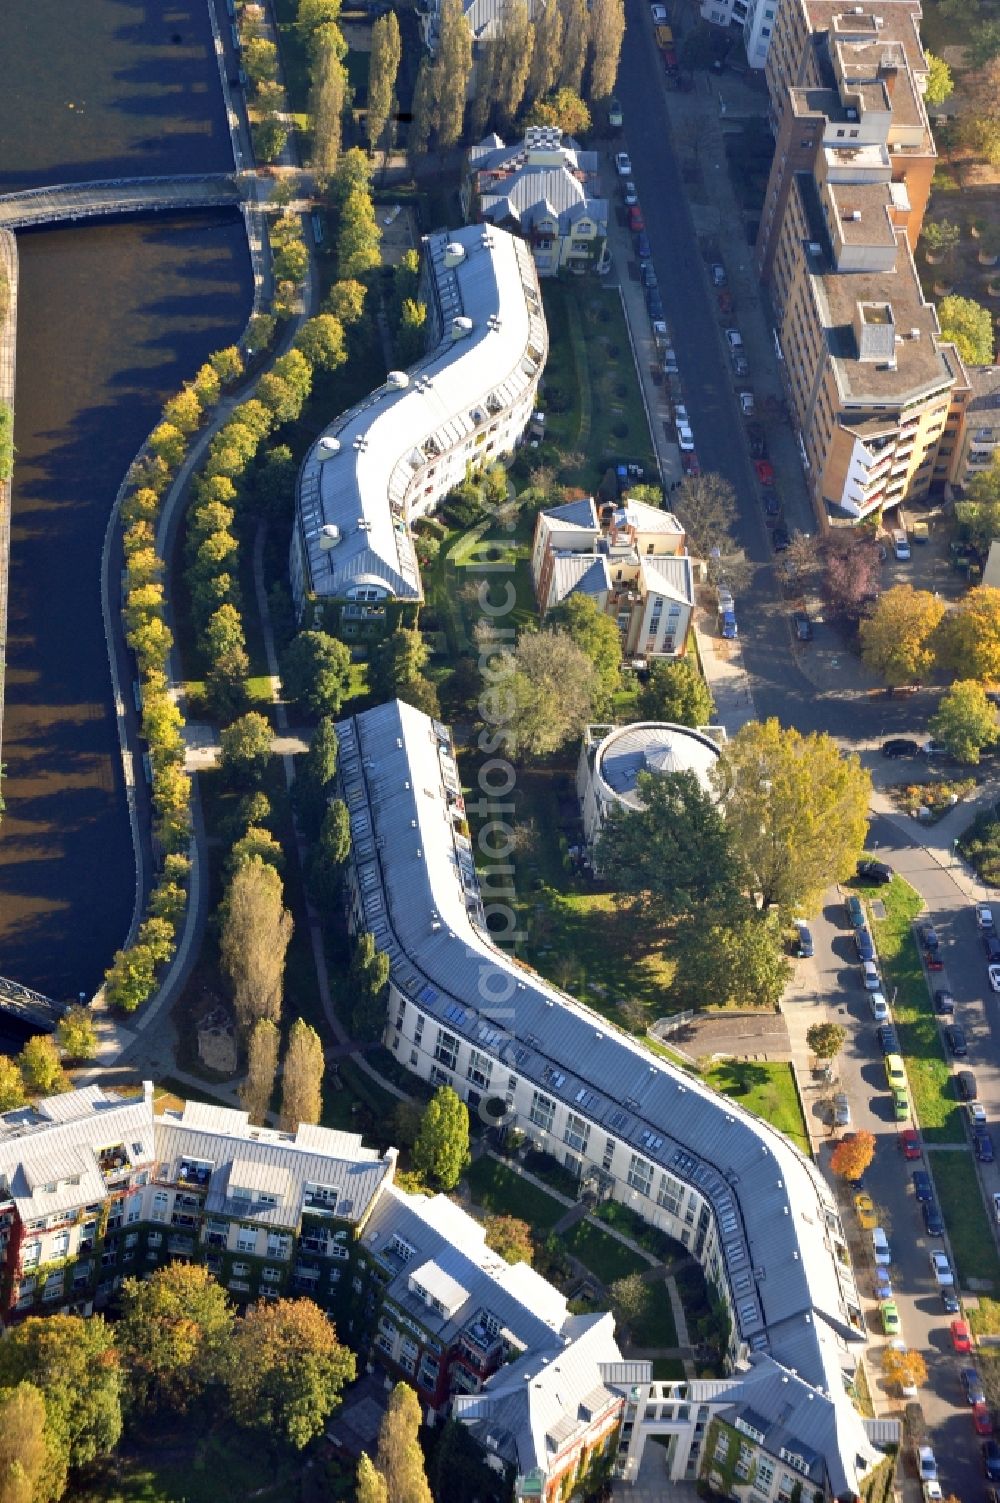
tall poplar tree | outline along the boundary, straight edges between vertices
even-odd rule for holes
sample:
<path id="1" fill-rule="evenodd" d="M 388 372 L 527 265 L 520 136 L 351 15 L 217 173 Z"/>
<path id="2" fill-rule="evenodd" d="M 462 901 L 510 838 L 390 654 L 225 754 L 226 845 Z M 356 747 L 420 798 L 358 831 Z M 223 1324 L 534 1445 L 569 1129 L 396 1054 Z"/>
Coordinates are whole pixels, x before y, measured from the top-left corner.
<path id="1" fill-rule="evenodd" d="M 431 135 L 436 127 L 438 116 L 438 105 L 435 91 L 437 78 L 435 66 L 426 56 L 420 63 L 415 82 L 411 108 L 411 119 L 407 141 L 407 150 L 410 160 L 427 152 Z"/>
<path id="2" fill-rule="evenodd" d="M 397 17 L 393 11 L 376 20 L 372 29 L 369 75 L 366 130 L 370 148 L 374 150 L 383 136 L 392 110 L 393 97 L 401 56 L 401 39 Z"/>
<path id="3" fill-rule="evenodd" d="M 385 1480 L 388 1498 L 394 1503 L 432 1503 L 432 1496 L 425 1470 L 424 1458 L 419 1439 L 421 1408 L 416 1393 L 406 1383 L 398 1383 L 393 1390 L 380 1429 L 376 1464 L 377 1470 Z"/>
<path id="4" fill-rule="evenodd" d="M 241 1105 L 249 1114 L 252 1122 L 258 1125 L 265 1124 L 277 1073 L 280 1033 L 275 1023 L 268 1018 L 261 1018 L 255 1024 L 248 1044 L 248 1073 L 239 1091 Z"/>
<path id="5" fill-rule="evenodd" d="M 442 0 L 439 41 L 435 67 L 435 81 L 438 115 L 438 147 L 443 151 L 455 145 L 462 137 L 467 91 L 473 64 L 471 32 L 463 11 L 462 0 Z"/>
<path id="6" fill-rule="evenodd" d="M 318 1034 L 300 1017 L 292 1024 L 283 1066 L 280 1123 L 282 1130 L 294 1132 L 301 1123 L 318 1123 L 322 1110 L 322 1082 L 325 1066 L 323 1047 Z"/>
<path id="7" fill-rule="evenodd" d="M 589 77 L 589 97 L 592 102 L 606 99 L 612 94 L 618 70 L 620 51 L 625 29 L 624 0 L 593 0 L 590 16 L 589 39 L 590 72 Z"/>
<path id="8" fill-rule="evenodd" d="M 560 71 L 562 51 L 563 19 L 558 0 L 546 0 L 544 8 L 537 10 L 534 26 L 534 42 L 526 96 L 529 103 L 533 103 L 550 93 L 555 87 Z"/>
<path id="9" fill-rule="evenodd" d="M 496 104 L 502 120 L 509 124 L 517 113 L 523 100 L 530 70 L 533 35 L 526 0 L 506 0 L 500 22 L 497 50 Z"/>
<path id="10" fill-rule="evenodd" d="M 321 182 L 329 179 L 337 169 L 342 143 L 342 118 L 346 100 L 347 82 L 344 66 L 332 48 L 323 48 L 313 66 L 309 107 L 312 129 L 312 164 L 317 177 Z"/>
<path id="11" fill-rule="evenodd" d="M 558 82 L 560 88 L 567 88 L 577 94 L 581 94 L 583 76 L 587 55 L 589 32 L 587 0 L 559 0 L 562 12 L 563 26 L 563 43 L 560 55 L 560 68 Z"/>

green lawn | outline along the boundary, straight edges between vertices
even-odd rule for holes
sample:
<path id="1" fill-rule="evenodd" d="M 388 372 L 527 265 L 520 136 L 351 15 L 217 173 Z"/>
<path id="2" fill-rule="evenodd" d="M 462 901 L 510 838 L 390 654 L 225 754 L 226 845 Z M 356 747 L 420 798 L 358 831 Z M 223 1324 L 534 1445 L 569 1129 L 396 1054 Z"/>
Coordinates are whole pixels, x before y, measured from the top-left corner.
<path id="1" fill-rule="evenodd" d="M 981 1194 L 979 1179 L 971 1153 L 963 1151 L 931 1156 L 931 1165 L 942 1213 L 946 1222 L 960 1280 L 965 1284 L 970 1279 L 992 1281 L 995 1292 L 1000 1292 L 1000 1260 Z"/>
<path id="2" fill-rule="evenodd" d="M 566 1250 L 594 1274 L 603 1284 L 608 1285 L 635 1272 L 645 1272 L 649 1266 L 647 1261 L 604 1231 L 585 1221 L 581 1221 L 572 1227 L 563 1240 Z"/>
<path id="3" fill-rule="evenodd" d="M 298 0 L 275 0 L 274 8 L 277 19 L 278 37 L 283 75 L 290 109 L 295 112 L 307 112 L 310 83 L 308 49 L 302 32 L 296 21 Z"/>
<path id="4" fill-rule="evenodd" d="M 653 1379 L 657 1381 L 682 1381 L 686 1377 L 682 1360 L 674 1358 L 657 1358 L 652 1361 Z"/>
<path id="5" fill-rule="evenodd" d="M 780 1062 L 723 1060 L 713 1064 L 704 1077 L 709 1085 L 732 1098 L 783 1133 L 806 1155 L 810 1156 L 809 1141 L 790 1063 Z"/>
<path id="6" fill-rule="evenodd" d="M 547 1235 L 568 1209 L 561 1202 L 522 1178 L 512 1169 L 485 1155 L 470 1166 L 466 1178 L 473 1201 L 488 1212 L 513 1215 L 527 1221 L 532 1229 L 543 1236 Z"/>
<path id="7" fill-rule="evenodd" d="M 645 1309 L 641 1317 L 633 1321 L 630 1326 L 630 1336 L 633 1345 L 644 1348 L 668 1348 L 677 1346 L 678 1338 L 671 1304 L 665 1288 L 661 1283 L 647 1285 L 648 1295 Z"/>
<path id="8" fill-rule="evenodd" d="M 925 1139 L 930 1142 L 964 1143 L 964 1134 L 949 1067 L 943 1049 L 912 926 L 923 906 L 922 898 L 898 875 L 888 886 L 860 889 L 864 896 L 884 902 L 887 917 L 871 923 L 906 1067 L 912 1103 Z"/>
<path id="9" fill-rule="evenodd" d="M 199 1436 L 196 1420 L 185 1431 L 155 1436 L 134 1452 L 128 1447 L 101 1473 L 73 1491 L 77 1503 L 243 1503 L 251 1496 L 263 1503 L 296 1503 L 301 1496 L 301 1477 L 305 1463 L 303 1457 L 284 1447 L 274 1448 L 264 1435 L 227 1425 Z"/>

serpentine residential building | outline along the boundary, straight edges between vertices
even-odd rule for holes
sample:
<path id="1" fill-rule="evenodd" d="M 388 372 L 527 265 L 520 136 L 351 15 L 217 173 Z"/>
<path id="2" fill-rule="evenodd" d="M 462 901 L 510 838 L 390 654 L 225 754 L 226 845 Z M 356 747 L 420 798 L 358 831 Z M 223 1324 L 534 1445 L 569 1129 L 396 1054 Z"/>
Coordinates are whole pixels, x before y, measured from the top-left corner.
<path id="1" fill-rule="evenodd" d="M 385 384 L 331 423 L 307 454 L 299 475 L 290 564 L 292 590 L 300 618 L 309 600 L 339 603 L 345 635 L 384 620 L 389 602 L 419 603 L 423 593 L 409 525 L 465 480 L 468 470 L 492 463 L 515 448 L 530 420 L 549 342 L 535 265 L 528 244 L 493 225 L 476 225 L 424 237 L 419 297 L 427 307 L 428 353 L 406 371 L 391 371 Z"/>
<path id="2" fill-rule="evenodd" d="M 871 1469 L 884 1463 L 849 1395 L 866 1336 L 862 1306 L 834 1196 L 816 1168 L 778 1132 L 658 1055 L 497 947 L 489 933 L 452 740 L 445 725 L 396 700 L 340 722 L 337 784 L 351 817 L 352 851 L 346 896 L 350 929 L 370 932 L 391 961 L 385 1042 L 402 1064 L 435 1086 L 449 1085 L 488 1122 L 514 1126 L 578 1176 L 582 1186 L 630 1207 L 689 1249 L 727 1303 L 732 1322 L 729 1356 L 736 1377 L 707 1389 L 701 1418 L 688 1400 L 654 1398 L 637 1374 L 633 1408 L 623 1421 L 620 1474 L 635 1476 L 645 1435 L 661 1424 L 671 1436 L 671 1476 L 721 1475 L 730 1489 L 752 1488 L 752 1497 L 789 1498 L 807 1482 L 826 1498 L 857 1498 Z M 717 1432 L 708 1455 L 707 1425 L 726 1403 L 738 1442 Z M 505 1369 L 493 1380 L 494 1388 L 513 1381 Z"/>

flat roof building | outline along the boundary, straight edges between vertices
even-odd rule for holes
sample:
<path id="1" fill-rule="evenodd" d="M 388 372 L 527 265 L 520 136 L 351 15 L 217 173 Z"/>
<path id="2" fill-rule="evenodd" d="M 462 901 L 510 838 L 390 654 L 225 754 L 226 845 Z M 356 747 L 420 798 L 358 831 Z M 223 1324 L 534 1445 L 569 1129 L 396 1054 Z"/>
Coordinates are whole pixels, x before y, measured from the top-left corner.
<path id="1" fill-rule="evenodd" d="M 622 726 L 594 725 L 586 727 L 577 768 L 577 791 L 580 802 L 586 840 L 591 847 L 596 843 L 608 811 L 616 806 L 639 811 L 644 807 L 637 781 L 642 773 L 693 772 L 706 792 L 714 792 L 711 774 L 718 760 L 725 731 L 715 727 L 712 732 L 667 722 L 636 722 Z"/>

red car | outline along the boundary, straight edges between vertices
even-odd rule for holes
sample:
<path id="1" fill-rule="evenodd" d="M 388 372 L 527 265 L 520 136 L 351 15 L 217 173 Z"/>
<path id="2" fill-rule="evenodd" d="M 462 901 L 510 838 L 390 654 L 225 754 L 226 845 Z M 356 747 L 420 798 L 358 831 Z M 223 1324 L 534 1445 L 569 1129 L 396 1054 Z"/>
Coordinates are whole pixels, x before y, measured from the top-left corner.
<path id="1" fill-rule="evenodd" d="M 681 459 L 682 467 L 687 475 L 698 476 L 701 474 L 700 465 L 697 455 L 694 451 L 685 451 L 681 453 Z"/>
<path id="2" fill-rule="evenodd" d="M 972 1406 L 972 1416 L 976 1435 L 986 1437 L 992 1436 L 994 1428 L 989 1407 L 984 1401 Z"/>
<path id="3" fill-rule="evenodd" d="M 629 209 L 628 218 L 628 223 L 630 231 L 634 233 L 638 233 L 644 231 L 645 227 L 644 220 L 641 209 L 638 205 L 634 205 Z"/>
<path id="4" fill-rule="evenodd" d="M 954 1351 L 962 1353 L 969 1353 L 972 1349 L 971 1331 L 967 1322 L 963 1319 L 955 1319 L 950 1324 L 950 1332 Z"/>
<path id="5" fill-rule="evenodd" d="M 922 1152 L 919 1134 L 916 1129 L 906 1128 L 898 1135 L 898 1145 L 906 1160 L 911 1161 L 921 1158 Z"/>
<path id="6" fill-rule="evenodd" d="M 761 459 L 754 460 L 754 468 L 758 479 L 761 484 L 765 486 L 771 486 L 774 482 L 774 472 L 773 467 L 769 461 Z"/>

